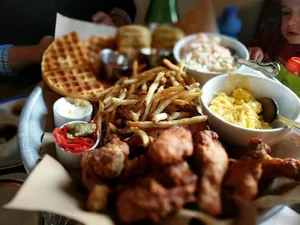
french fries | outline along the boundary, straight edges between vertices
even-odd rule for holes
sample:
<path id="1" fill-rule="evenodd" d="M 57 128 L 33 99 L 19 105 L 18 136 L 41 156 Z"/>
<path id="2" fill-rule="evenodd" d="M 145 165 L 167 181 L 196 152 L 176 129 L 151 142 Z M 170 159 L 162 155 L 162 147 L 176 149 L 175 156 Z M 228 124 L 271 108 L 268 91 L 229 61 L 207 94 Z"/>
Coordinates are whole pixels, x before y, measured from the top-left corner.
<path id="1" fill-rule="evenodd" d="M 131 126 L 131 130 L 135 133 L 140 136 L 144 147 L 148 147 L 148 146 L 150 142 L 150 141 L 149 137 L 146 132 L 138 128 L 132 127 Z"/>
<path id="2" fill-rule="evenodd" d="M 102 127 L 106 135 L 113 133 L 120 135 L 125 135 L 124 138 L 127 138 L 134 133 L 141 137 L 143 146 L 147 147 L 151 142 L 152 138 L 148 136 L 145 129 L 152 128 L 168 128 L 175 125 L 182 125 L 187 126 L 192 124 L 205 122 L 208 117 L 202 114 L 202 108 L 200 102 L 201 91 L 200 86 L 192 77 L 185 73 L 184 69 L 182 64 L 177 66 L 167 60 L 163 60 L 166 67 L 157 67 L 141 73 L 137 70 L 138 65 L 135 61 L 133 75 L 128 78 L 123 78 L 119 81 L 99 99 L 99 110 L 96 116 L 99 123 L 102 123 Z"/>
<path id="3" fill-rule="evenodd" d="M 167 121 L 163 121 L 155 123 L 155 122 L 150 121 L 146 121 L 136 122 L 130 121 L 127 123 L 129 127 L 148 128 L 168 128 L 172 126 L 179 125 L 189 125 L 197 123 L 205 122 L 207 120 L 207 116 L 203 115 L 199 116 L 197 116 L 189 118 L 185 118 L 177 120 Z"/>

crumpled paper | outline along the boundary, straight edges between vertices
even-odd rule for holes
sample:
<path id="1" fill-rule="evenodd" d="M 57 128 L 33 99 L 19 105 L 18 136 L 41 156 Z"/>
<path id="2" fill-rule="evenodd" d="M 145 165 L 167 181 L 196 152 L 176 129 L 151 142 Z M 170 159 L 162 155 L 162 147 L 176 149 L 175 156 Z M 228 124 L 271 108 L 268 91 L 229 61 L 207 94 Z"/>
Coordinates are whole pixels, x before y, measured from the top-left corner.
<path id="1" fill-rule="evenodd" d="M 105 215 L 88 212 L 83 210 L 85 196 L 76 191 L 76 186 L 73 182 L 69 174 L 60 163 L 48 155 L 46 155 L 29 176 L 12 201 L 5 205 L 4 208 L 9 209 L 17 209 L 33 211 L 41 211 L 53 213 L 67 217 L 83 223 L 87 225 L 93 225 L 97 224 L 106 225 L 112 225 L 113 223 L 111 219 Z"/>

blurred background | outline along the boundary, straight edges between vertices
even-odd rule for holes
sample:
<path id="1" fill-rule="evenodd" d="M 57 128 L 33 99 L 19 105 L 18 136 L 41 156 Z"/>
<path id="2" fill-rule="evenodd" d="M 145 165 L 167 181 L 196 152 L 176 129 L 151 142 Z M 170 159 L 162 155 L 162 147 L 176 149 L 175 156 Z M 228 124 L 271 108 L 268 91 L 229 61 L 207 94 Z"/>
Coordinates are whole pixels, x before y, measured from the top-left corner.
<path id="1" fill-rule="evenodd" d="M 230 5 L 234 5 L 238 7 L 238 15 L 242 22 L 242 29 L 240 33 L 239 38 L 241 41 L 246 43 L 253 38 L 253 37 L 260 29 L 264 29 L 269 23 L 272 23 L 277 20 L 280 16 L 280 0 L 216 0 L 211 0 L 215 11 L 216 17 L 219 17 L 222 13 L 225 7 Z M 142 24 L 145 16 L 149 1 L 150 0 L 135 0 L 137 11 L 135 22 L 139 24 Z M 177 0 L 179 15 L 181 16 L 188 12 L 199 0 Z"/>

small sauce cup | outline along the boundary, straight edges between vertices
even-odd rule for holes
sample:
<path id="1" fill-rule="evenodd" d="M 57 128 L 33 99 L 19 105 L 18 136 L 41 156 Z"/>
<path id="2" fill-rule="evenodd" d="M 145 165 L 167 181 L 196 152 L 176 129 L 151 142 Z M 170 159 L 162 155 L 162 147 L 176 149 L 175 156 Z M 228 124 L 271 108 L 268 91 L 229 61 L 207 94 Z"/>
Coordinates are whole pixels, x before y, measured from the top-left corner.
<path id="1" fill-rule="evenodd" d="M 59 146 L 55 139 L 56 153 L 57 157 L 61 164 L 69 168 L 80 168 L 80 166 L 81 154 L 84 152 L 75 153 L 68 151 L 67 151 L 62 147 Z M 97 138 L 94 145 L 89 149 L 86 151 L 91 151 L 95 149 L 98 145 L 100 140 L 99 130 L 97 133 Z M 78 121 L 73 121 L 62 125 L 60 128 L 61 130 L 65 125 L 69 124 L 80 123 L 86 123 L 88 122 Z"/>
<path id="2" fill-rule="evenodd" d="M 140 49 L 139 60 L 142 63 L 146 63 L 148 67 L 154 67 L 161 66 L 163 61 L 163 59 L 167 59 L 171 61 L 175 61 L 173 57 L 173 53 L 170 51 L 166 49 L 145 48 Z"/>
<path id="3" fill-rule="evenodd" d="M 110 81 L 108 82 L 113 82 L 119 79 L 124 75 L 128 76 L 129 72 L 130 74 L 131 66 L 132 66 L 130 61 L 127 56 L 110 49 L 103 49 L 100 54 L 100 56 L 101 68 L 106 80 Z"/>
<path id="4" fill-rule="evenodd" d="M 53 106 L 54 119 L 55 127 L 61 127 L 63 124 L 74 121 L 83 121 L 87 122 L 91 120 L 92 113 L 93 109 L 93 107 L 91 103 L 85 100 L 70 98 L 66 97 L 62 97 L 55 102 Z M 85 107 L 81 106 L 77 106 L 75 105 L 75 101 L 81 101 L 86 105 Z"/>

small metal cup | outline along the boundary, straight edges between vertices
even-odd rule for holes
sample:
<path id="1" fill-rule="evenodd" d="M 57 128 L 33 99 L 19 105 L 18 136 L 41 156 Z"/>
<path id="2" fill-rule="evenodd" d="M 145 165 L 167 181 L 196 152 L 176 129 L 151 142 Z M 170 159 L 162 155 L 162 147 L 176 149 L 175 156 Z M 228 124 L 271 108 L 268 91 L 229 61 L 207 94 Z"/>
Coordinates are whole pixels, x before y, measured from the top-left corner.
<path id="1" fill-rule="evenodd" d="M 127 56 L 124 55 L 110 49 L 103 49 L 100 54 L 101 68 L 106 80 L 111 81 L 115 81 L 125 75 L 128 75 L 131 68 L 131 63 Z"/>
<path id="2" fill-rule="evenodd" d="M 162 49 L 146 48 L 142 48 L 140 51 L 139 57 L 139 61 L 142 63 L 146 63 L 148 67 L 154 67 L 161 66 L 163 59 L 168 59 L 172 61 L 173 61 L 173 57 L 172 52 L 166 49 Z"/>

